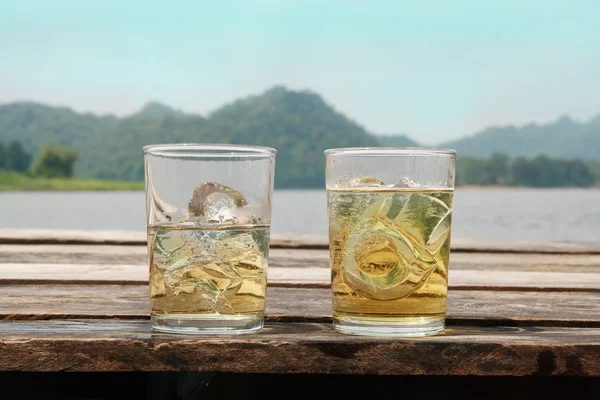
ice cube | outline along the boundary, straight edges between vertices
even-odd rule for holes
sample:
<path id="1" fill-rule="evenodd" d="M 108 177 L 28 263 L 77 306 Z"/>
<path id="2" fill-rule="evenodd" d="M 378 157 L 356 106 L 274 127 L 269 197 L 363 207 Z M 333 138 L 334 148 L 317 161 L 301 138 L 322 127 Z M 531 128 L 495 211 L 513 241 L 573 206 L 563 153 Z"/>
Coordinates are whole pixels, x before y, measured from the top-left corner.
<path id="1" fill-rule="evenodd" d="M 381 194 L 377 196 L 374 201 L 369 204 L 365 207 L 365 211 L 362 215 L 361 220 L 368 218 L 388 219 L 393 220 L 398 214 L 405 204 L 407 198 L 405 195 L 394 193 L 390 193 L 386 195 Z"/>
<path id="2" fill-rule="evenodd" d="M 390 223 L 374 218 L 363 220 L 353 231 L 343 247 L 344 282 L 349 286 L 367 297 L 379 300 L 386 300 L 399 299 L 407 296 L 420 288 L 427 280 L 432 271 L 436 268 L 437 264 L 435 260 L 414 247 L 410 240 L 397 231 Z"/>
<path id="3" fill-rule="evenodd" d="M 266 277 L 264 274 L 261 278 L 255 279 L 249 279 L 245 280 L 238 293 L 241 296 L 243 296 L 244 301 L 247 305 L 250 302 L 255 302 L 259 301 L 259 305 L 261 298 L 264 302 L 266 291 Z"/>
<path id="4" fill-rule="evenodd" d="M 155 253 L 167 258 L 168 262 L 171 264 L 176 261 L 183 258 L 193 256 L 215 256 L 215 251 L 209 236 L 205 231 L 197 230 L 193 232 L 183 230 L 176 234 L 177 231 L 168 231 L 157 231 L 154 243 Z"/>
<path id="5" fill-rule="evenodd" d="M 258 246 L 251 232 L 245 232 L 241 233 L 237 233 L 219 237 L 221 238 L 213 240 L 214 247 L 219 257 L 229 261 L 239 261 L 243 259 L 251 253 L 260 253 Z"/>
<path id="6" fill-rule="evenodd" d="M 201 282 L 202 284 L 193 290 L 217 290 L 224 295 L 229 296 L 234 296 L 244 280 L 232 264 L 216 258 L 206 257 L 188 257 L 177 261 L 166 270 L 164 275 L 167 288 L 172 290 L 174 295 L 188 287 L 190 282 Z M 181 282 L 188 282 L 183 287 Z M 216 297 L 214 293 L 208 297 Z M 212 285 L 207 285 L 208 281 Z"/>
<path id="7" fill-rule="evenodd" d="M 222 259 L 231 262 L 243 277 L 254 277 L 259 276 L 265 273 L 267 266 L 267 261 L 265 255 L 256 241 L 254 235 L 250 232 L 237 233 L 226 235 L 221 235 L 213 241 L 217 255 Z"/>
<path id="8" fill-rule="evenodd" d="M 153 282 L 157 282 L 150 290 L 159 294 L 164 291 L 163 286 L 169 291 L 179 287 L 181 281 L 192 279 L 204 279 L 212 282 L 223 292 L 234 294 L 241 284 L 242 278 L 235 268 L 230 264 L 218 259 L 210 237 L 206 231 L 197 230 L 192 232 L 182 231 L 177 235 L 177 231 L 157 232 L 154 246 L 161 252 L 154 260 L 153 265 L 162 275 L 162 281 L 153 276 Z"/>
<path id="9" fill-rule="evenodd" d="M 340 188 L 363 188 L 378 187 L 385 186 L 384 182 L 376 178 L 364 176 L 360 177 L 357 177 L 342 179 L 336 182 L 335 187 Z"/>
<path id="10" fill-rule="evenodd" d="M 243 258 L 239 260 L 236 264 L 238 269 L 243 276 L 253 276 L 260 275 L 264 274 L 267 268 L 267 261 L 263 254 L 259 252 L 250 252 Z"/>
<path id="11" fill-rule="evenodd" d="M 407 177 L 402 177 L 399 181 L 395 183 L 392 187 L 397 188 L 417 188 L 421 187 L 421 185 L 415 181 Z"/>
<path id="12" fill-rule="evenodd" d="M 256 218 L 249 206 L 247 206 L 236 209 L 236 216 L 235 220 L 236 224 L 245 225 L 251 225 L 259 223 L 258 219 Z"/>
<path id="13" fill-rule="evenodd" d="M 185 248 L 189 239 L 189 237 L 183 230 L 180 235 L 174 235 L 173 231 L 165 230 L 158 230 L 155 235 L 154 244 L 155 253 L 160 256 L 171 257 L 172 255 Z"/>
<path id="14" fill-rule="evenodd" d="M 203 213 L 203 216 L 207 218 L 208 222 L 217 223 L 234 222 L 236 217 L 236 208 L 234 200 L 226 194 L 220 193 L 214 193 L 207 196 Z"/>
<path id="15" fill-rule="evenodd" d="M 450 231 L 452 212 L 448 205 L 441 200 L 431 195 L 424 193 L 412 193 L 404 204 L 394 221 L 399 230 L 406 236 L 410 237 L 420 246 L 427 250 L 430 254 L 435 255 L 442 246 Z"/>
<path id="16" fill-rule="evenodd" d="M 211 280 L 198 278 L 191 278 L 179 281 L 171 287 L 169 287 L 171 296 L 180 297 L 187 303 L 187 309 L 192 308 L 196 311 L 203 312 L 210 312 L 222 314 L 234 314 L 233 308 L 220 289 Z"/>
<path id="17" fill-rule="evenodd" d="M 207 182 L 197 186 L 188 205 L 188 210 L 190 217 L 202 217 L 211 223 L 228 223 L 235 222 L 236 218 L 236 210 L 247 205 L 246 199 L 241 193 L 229 187 L 213 182 Z"/>
<path id="18" fill-rule="evenodd" d="M 156 268 L 151 268 L 150 279 L 150 290 L 151 298 L 162 297 L 166 295 L 166 288 L 163 274 Z"/>

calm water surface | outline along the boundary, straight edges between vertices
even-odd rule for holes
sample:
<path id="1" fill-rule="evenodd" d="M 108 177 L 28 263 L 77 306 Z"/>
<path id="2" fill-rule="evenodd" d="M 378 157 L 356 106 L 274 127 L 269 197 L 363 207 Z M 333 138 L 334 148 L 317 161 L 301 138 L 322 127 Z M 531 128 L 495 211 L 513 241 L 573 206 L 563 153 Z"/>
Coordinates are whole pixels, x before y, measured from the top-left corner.
<path id="1" fill-rule="evenodd" d="M 454 202 L 453 237 L 504 239 L 539 240 L 600 241 L 600 189 L 503 189 L 485 190 L 475 189 L 463 190 L 457 189 Z M 0 193 L 0 228 L 98 229 L 119 230 L 145 230 L 145 202 L 143 192 L 27 192 L 23 193 Z M 326 193 L 322 190 L 284 190 L 274 192 L 272 228 L 273 233 L 308 233 L 327 234 Z"/>

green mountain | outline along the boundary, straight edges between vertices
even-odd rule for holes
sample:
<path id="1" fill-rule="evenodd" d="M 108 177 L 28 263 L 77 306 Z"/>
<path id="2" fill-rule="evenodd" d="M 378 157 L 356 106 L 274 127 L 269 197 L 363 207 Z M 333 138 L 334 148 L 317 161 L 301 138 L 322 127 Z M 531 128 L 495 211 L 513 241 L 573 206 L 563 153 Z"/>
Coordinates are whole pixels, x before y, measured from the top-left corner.
<path id="1" fill-rule="evenodd" d="M 0 143 L 7 145 L 12 140 L 20 140 L 27 151 L 35 156 L 44 143 L 71 146 L 80 151 L 80 159 L 75 165 L 75 177 L 138 181 L 143 179 L 142 147 L 149 144 L 187 142 L 248 144 L 275 147 L 278 151 L 275 183 L 278 188 L 324 187 L 324 161 L 323 152 L 326 148 L 372 146 L 419 146 L 416 142 L 405 135 L 375 136 L 354 121 L 339 113 L 316 93 L 309 91 L 292 91 L 282 87 L 275 87 L 259 95 L 240 99 L 224 106 L 207 116 L 187 114 L 156 102 L 147 103 L 138 113 L 122 118 L 77 113 L 67 108 L 51 107 L 34 103 L 20 103 L 0 105 Z M 600 161 L 600 115 L 584 123 L 564 117 L 545 125 L 530 124 L 523 126 L 491 127 L 473 135 L 442 144 L 438 147 L 457 149 L 459 156 L 486 158 L 495 153 L 503 153 L 510 157 L 523 156 L 531 158 L 540 153 L 558 159 L 573 158 Z"/>
<path id="2" fill-rule="evenodd" d="M 166 118 L 170 118 L 185 117 L 185 114 L 160 103 L 159 102 L 151 101 L 146 104 L 141 110 L 132 116 L 133 119 L 142 120 L 161 120 Z"/>
<path id="3" fill-rule="evenodd" d="M 275 184 L 280 188 L 324 187 L 324 160 L 323 151 L 327 148 L 361 146 L 377 146 L 380 142 L 362 127 L 335 110 L 318 95 L 309 91 L 291 91 L 281 87 L 276 87 L 260 95 L 248 97 L 224 106 L 207 117 L 182 113 L 156 102 L 149 103 L 138 113 L 125 118 L 99 117 L 88 114 L 79 114 L 65 108 L 55 108 L 29 103 L 23 103 L 0 106 L 0 141 L 6 143 L 15 139 L 23 142 L 27 150 L 35 154 L 44 142 L 72 146 L 80 152 L 80 159 L 75 166 L 75 175 L 79 177 L 92 177 L 106 179 L 143 180 L 142 147 L 149 144 L 184 142 L 251 144 L 275 147 L 278 151 Z"/>
<path id="4" fill-rule="evenodd" d="M 28 152 L 36 154 L 41 143 L 46 142 L 57 145 L 68 145 L 79 149 L 84 147 L 91 137 L 103 138 L 108 132 L 119 124 L 119 120 L 113 116 L 97 116 L 89 113 L 79 114 L 68 108 L 62 107 L 52 107 L 34 103 L 13 103 L 15 104 L 0 105 L 0 142 L 7 143 L 14 140 L 20 141 Z"/>
<path id="5" fill-rule="evenodd" d="M 317 94 L 310 92 L 292 92 L 281 87 L 277 87 L 260 96 L 255 96 L 237 101 L 220 109 L 210 116 L 211 129 L 215 130 L 216 137 L 224 137 L 229 143 L 256 144 L 277 148 L 277 170 L 275 184 L 279 187 L 324 187 L 324 150 L 328 148 L 360 146 L 378 146 L 378 141 L 363 128 L 336 111 Z"/>
<path id="6" fill-rule="evenodd" d="M 406 135 L 402 134 L 398 135 L 382 135 L 376 136 L 382 146 L 399 147 L 418 147 L 421 145 Z"/>
<path id="7" fill-rule="evenodd" d="M 503 153 L 513 157 L 521 156 L 532 157 L 539 154 L 562 159 L 577 158 L 587 160 L 600 160 L 600 114 L 586 123 L 580 123 L 564 116 L 553 122 L 545 125 L 531 124 L 523 126 L 490 127 L 476 134 L 441 144 L 440 147 L 456 149 L 459 156 L 471 156 L 485 158 L 494 153 Z"/>

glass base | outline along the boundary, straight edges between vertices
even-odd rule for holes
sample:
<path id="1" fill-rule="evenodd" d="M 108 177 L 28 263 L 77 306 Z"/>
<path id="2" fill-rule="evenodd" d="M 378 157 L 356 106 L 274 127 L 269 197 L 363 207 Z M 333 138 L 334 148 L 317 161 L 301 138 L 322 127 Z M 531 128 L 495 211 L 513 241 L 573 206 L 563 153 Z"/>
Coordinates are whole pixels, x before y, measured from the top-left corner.
<path id="1" fill-rule="evenodd" d="M 200 315 L 192 316 L 185 314 L 169 314 L 168 316 L 160 315 L 155 315 L 151 316 L 151 324 L 154 330 L 168 333 L 187 334 L 245 334 L 258 332 L 263 328 L 264 320 L 263 316 L 249 315 L 248 316 L 242 315 L 231 316 L 221 315 L 214 316 L 208 315 Z"/>
<path id="2" fill-rule="evenodd" d="M 371 336 L 406 337 L 415 337 L 435 335 L 444 331 L 445 325 L 445 319 L 438 317 L 426 317 L 416 318 L 412 317 L 405 320 L 398 319 L 392 320 L 378 320 L 347 316 L 339 317 L 334 317 L 334 326 L 336 331 L 345 334 Z"/>

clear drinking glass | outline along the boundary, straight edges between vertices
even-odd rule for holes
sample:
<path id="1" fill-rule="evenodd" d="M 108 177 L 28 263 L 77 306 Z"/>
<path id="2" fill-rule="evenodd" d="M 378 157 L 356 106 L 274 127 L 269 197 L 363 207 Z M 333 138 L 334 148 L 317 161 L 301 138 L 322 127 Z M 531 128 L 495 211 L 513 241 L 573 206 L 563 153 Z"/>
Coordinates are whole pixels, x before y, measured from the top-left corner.
<path id="1" fill-rule="evenodd" d="M 416 336 L 429 335 L 443 331 L 445 322 L 455 166 L 455 152 L 451 150 L 416 148 L 349 148 L 325 150 L 329 221 L 330 259 L 332 272 L 333 312 L 335 330 L 343 333 L 365 335 Z"/>
<path id="2" fill-rule="evenodd" d="M 267 277 L 267 262 L 269 247 L 269 234 L 275 158 L 275 149 L 253 146 L 194 144 L 167 144 L 144 146 L 148 244 L 150 274 L 151 324 L 156 330 L 180 333 L 247 333 L 260 330 L 263 326 Z"/>

